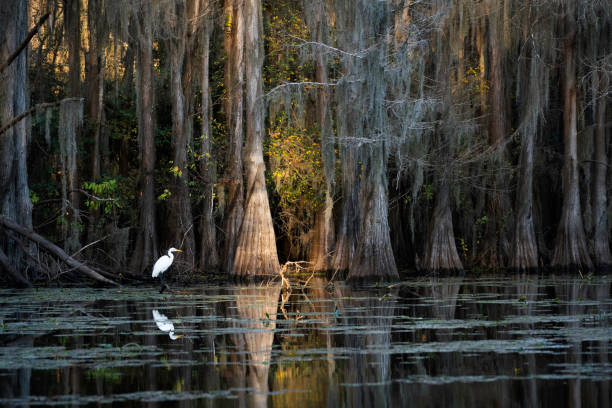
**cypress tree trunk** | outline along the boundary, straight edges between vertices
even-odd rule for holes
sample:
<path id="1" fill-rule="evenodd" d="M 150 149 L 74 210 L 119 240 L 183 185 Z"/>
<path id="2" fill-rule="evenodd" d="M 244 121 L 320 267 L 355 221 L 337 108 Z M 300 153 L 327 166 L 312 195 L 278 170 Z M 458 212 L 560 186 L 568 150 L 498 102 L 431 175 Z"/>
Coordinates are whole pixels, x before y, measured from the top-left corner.
<path id="1" fill-rule="evenodd" d="M 457 251 L 452 221 L 452 215 L 450 207 L 448 178 L 442 176 L 438 183 L 436 198 L 436 203 L 433 215 L 424 258 L 423 261 L 423 269 L 427 271 L 458 271 L 463 270 L 463 266 Z"/>
<path id="2" fill-rule="evenodd" d="M 540 72 L 543 68 L 536 58 L 535 49 L 531 56 L 530 67 L 524 91 L 526 95 L 523 101 L 524 106 L 523 115 L 524 124 L 520 127 L 521 133 L 521 150 L 519 162 L 519 174 L 516 198 L 517 215 L 515 219 L 512 252 L 509 266 L 517 271 L 538 269 L 538 248 L 535 233 L 533 214 L 533 178 L 534 156 L 534 145 L 540 111 L 542 103 L 539 96 L 540 92 L 538 81 L 541 77 Z"/>
<path id="3" fill-rule="evenodd" d="M 568 9 L 565 21 L 566 30 L 566 37 L 564 41 L 564 69 L 563 84 L 564 106 L 563 120 L 564 130 L 563 201 L 562 213 L 557 232 L 556 243 L 551 266 L 564 269 L 576 268 L 580 270 L 593 268 L 588 252 L 583 225 L 580 198 L 578 159 L 577 151 L 576 70 L 574 51 L 576 37 L 575 6 L 572 2 L 568 2 Z"/>
<path id="4" fill-rule="evenodd" d="M 27 167 L 28 130 L 24 119 L 0 135 L 0 214 L 26 228 L 32 229 L 32 205 L 29 194 Z M 28 86 L 27 76 L 26 53 L 24 50 L 0 75 L 0 129 L 15 117 L 28 110 L 27 103 Z M 9 0 L 0 3 L 0 61 L 5 62 L 23 41 L 26 35 L 27 21 L 27 0 Z M 26 283 L 19 271 L 24 265 L 23 253 L 27 250 L 0 232 L 0 256 L 3 264 L 9 265 L 21 285 Z"/>
<path id="5" fill-rule="evenodd" d="M 316 115 L 321 133 L 321 157 L 324 168 L 325 183 L 325 203 L 315 216 L 314 236 L 310 256 L 310 260 L 315 270 L 322 271 L 331 269 L 331 254 L 333 249 L 334 239 L 333 210 L 334 166 L 335 157 L 333 137 L 329 115 L 328 101 L 329 97 L 327 88 L 322 86 L 317 89 L 316 108 Z M 316 43 L 323 44 L 327 43 L 328 32 L 324 3 L 306 1 L 305 6 L 312 6 L 315 10 L 304 10 L 313 20 L 310 24 L 313 29 L 313 39 Z M 328 83 L 327 60 L 322 47 L 316 47 L 314 52 L 315 78 L 317 82 L 324 84 Z"/>
<path id="6" fill-rule="evenodd" d="M 361 224 L 354 256 L 351 260 L 347 279 L 399 279 L 391 244 L 388 220 L 387 161 L 388 157 L 389 129 L 385 107 L 386 85 L 384 73 L 387 55 L 385 31 L 390 16 L 388 4 L 365 1 L 359 6 L 353 6 L 354 12 L 364 14 L 354 19 L 353 30 L 358 31 L 354 35 L 357 40 L 352 49 L 367 53 L 360 62 L 356 63 L 354 72 L 360 83 L 358 124 L 362 127 L 363 142 L 356 137 L 355 143 L 362 144 L 363 156 L 360 173 L 362 178 L 359 196 L 359 212 Z M 359 18 L 363 19 L 359 25 Z"/>
<path id="7" fill-rule="evenodd" d="M 80 76 L 81 72 L 80 57 L 81 46 L 80 13 L 80 0 L 64 0 L 64 27 L 69 56 L 69 69 L 68 96 L 73 97 L 79 97 L 81 94 Z M 75 157 L 67 157 L 68 161 L 74 161 L 74 165 L 69 165 L 69 172 L 64 174 L 68 188 L 67 192 L 69 197 L 70 207 L 66 221 L 68 225 L 68 235 L 65 245 L 67 251 L 72 252 L 76 251 L 81 247 L 80 238 L 79 226 L 81 222 L 79 194 L 77 190 L 79 187 L 79 171 L 77 162 L 78 158 L 77 155 L 82 129 L 82 117 L 80 122 L 75 130 L 75 145 L 68 148 L 75 148 L 71 154 Z"/>
<path id="8" fill-rule="evenodd" d="M 342 177 L 341 182 L 342 204 L 336 239 L 336 245 L 331 267 L 337 271 L 347 271 L 354 254 L 360 226 L 360 219 L 358 197 L 361 180 L 358 174 L 358 164 L 361 159 L 359 145 L 356 141 L 363 137 L 364 131 L 362 122 L 365 112 L 362 111 L 362 85 L 355 80 L 348 80 L 348 78 L 357 78 L 363 75 L 363 61 L 349 54 L 345 54 L 342 58 L 343 79 L 339 83 L 335 93 L 336 110 L 337 136 Z M 338 46 L 349 53 L 358 53 L 364 47 L 361 29 L 366 25 L 360 20 L 363 16 L 354 3 L 349 1 L 340 1 L 335 3 L 338 28 Z"/>
<path id="9" fill-rule="evenodd" d="M 399 279 L 391 244 L 388 220 L 388 200 L 386 167 L 387 153 L 382 141 L 379 141 L 370 154 L 368 168 L 363 181 L 360 194 L 360 212 L 362 219 L 360 233 L 357 247 L 349 268 L 348 279 L 365 279 L 369 278 L 386 279 Z"/>
<path id="10" fill-rule="evenodd" d="M 263 158 L 264 112 L 262 65 L 263 65 L 263 28 L 261 0 L 246 0 L 245 10 L 246 88 L 246 110 L 247 132 L 245 150 L 246 202 L 244 218 L 242 223 L 232 270 L 232 274 L 236 276 L 248 276 L 277 275 L 280 271 L 275 238 L 265 182 L 265 166 Z"/>
<path id="11" fill-rule="evenodd" d="M 154 179 L 154 173 L 156 158 L 154 138 L 154 121 L 153 116 L 154 104 L 153 63 L 152 47 L 153 43 L 151 7 L 148 1 L 141 1 L 138 17 L 138 54 L 136 59 L 137 65 L 137 97 L 139 136 L 140 172 L 142 191 L 140 197 L 139 231 L 135 253 L 140 255 L 134 256 L 131 269 L 146 275 L 145 268 L 151 265 L 155 257 L 159 254 L 156 230 Z"/>
<path id="12" fill-rule="evenodd" d="M 612 265 L 612 257 L 610 253 L 610 249 L 607 214 L 607 173 L 608 167 L 606 135 L 606 110 L 607 102 L 605 97 L 598 97 L 596 107 L 596 117 L 594 141 L 594 167 L 593 190 L 593 204 L 594 234 L 593 239 L 594 261 L 595 265 L 600 268 L 607 269 Z M 599 85 L 600 95 L 607 88 L 606 79 L 604 73 L 599 73 Z"/>
<path id="13" fill-rule="evenodd" d="M 87 131 L 93 142 L 91 153 L 90 181 L 98 182 L 100 178 L 101 166 L 101 153 L 100 155 L 103 110 L 105 61 L 106 28 L 103 24 L 105 17 L 100 0 L 89 0 L 87 14 L 89 30 L 89 49 L 86 55 L 86 73 L 88 94 L 87 103 Z M 100 213 L 99 209 L 90 209 L 90 213 L 87 237 L 88 243 L 96 240 L 98 222 Z"/>
<path id="14" fill-rule="evenodd" d="M 174 39 L 169 41 L 170 51 L 170 87 L 172 103 L 172 133 L 173 173 L 170 191 L 171 193 L 168 204 L 168 218 L 170 241 L 169 245 L 181 247 L 185 254 L 182 260 L 190 267 L 195 266 L 195 246 L 191 202 L 189 194 L 187 160 L 187 135 L 185 131 L 186 112 L 188 108 L 184 94 L 182 70 L 185 58 L 186 42 L 186 4 L 185 0 L 175 0 L 174 6 L 175 16 L 173 31 Z"/>
<path id="15" fill-rule="evenodd" d="M 355 250 L 355 244 L 359 231 L 359 216 L 358 195 L 360 180 L 356 172 L 358 152 L 355 145 L 340 141 L 340 152 L 342 176 L 341 182 L 342 196 L 342 205 L 339 225 L 338 225 L 336 245 L 332 261 L 332 268 L 338 271 L 347 271 Z M 343 136 L 339 132 L 339 141 Z M 346 122 L 348 127 L 350 122 Z"/>
<path id="16" fill-rule="evenodd" d="M 204 21 L 204 26 L 202 30 L 201 44 L 202 48 L 200 81 L 201 87 L 201 165 L 200 169 L 203 182 L 202 188 L 203 192 L 203 204 L 201 226 L 201 248 L 200 269 L 207 270 L 217 268 L 219 262 L 216 244 L 216 231 L 214 213 L 213 191 L 216 180 L 216 164 L 212 157 L 210 123 L 210 97 L 209 78 L 210 34 L 212 27 L 212 20 L 207 16 Z M 202 0 L 202 11 L 210 14 L 208 0 Z"/>
<path id="17" fill-rule="evenodd" d="M 224 255 L 225 269 L 229 274 L 232 270 L 238 238 L 244 214 L 244 193 L 242 167 L 243 129 L 244 45 L 244 0 L 226 0 L 225 6 L 226 10 L 226 29 L 225 46 L 227 57 L 225 72 L 225 84 L 227 88 L 227 95 L 226 111 L 229 136 L 227 163 L 225 178 L 228 186 L 228 212 L 225 222 L 225 246 Z"/>
<path id="18" fill-rule="evenodd" d="M 502 41 L 501 18 L 500 14 L 503 8 L 503 0 L 487 0 L 485 5 L 488 13 L 488 37 L 490 56 L 489 68 L 490 72 L 489 113 L 489 144 L 496 149 L 491 165 L 496 169 L 503 169 L 507 161 L 507 154 L 504 142 L 507 130 L 506 117 L 506 98 L 504 88 L 504 77 L 502 69 L 504 51 Z M 509 254 L 509 246 L 505 231 L 504 220 L 509 214 L 509 198 L 506 191 L 507 187 L 505 174 L 496 170 L 496 174 L 491 181 L 491 191 L 487 193 L 486 204 L 489 219 L 487 220 L 482 253 L 480 259 L 483 266 L 494 268 L 500 268 L 505 266 L 505 261 Z"/>
<path id="19" fill-rule="evenodd" d="M 89 49 L 86 54 L 87 74 L 88 103 L 89 129 L 90 136 L 93 141 L 93 146 L 91 154 L 91 181 L 97 182 L 100 176 L 100 139 L 101 135 L 104 91 L 105 57 L 106 31 L 101 20 L 105 18 L 101 0 L 88 0 Z"/>

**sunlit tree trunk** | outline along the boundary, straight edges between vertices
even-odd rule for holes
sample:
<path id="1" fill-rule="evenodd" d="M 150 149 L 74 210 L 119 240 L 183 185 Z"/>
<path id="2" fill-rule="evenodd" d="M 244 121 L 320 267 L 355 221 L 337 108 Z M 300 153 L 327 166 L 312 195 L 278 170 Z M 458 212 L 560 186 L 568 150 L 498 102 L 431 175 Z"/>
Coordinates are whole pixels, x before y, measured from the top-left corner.
<path id="1" fill-rule="evenodd" d="M 0 135 L 0 215 L 8 218 L 27 228 L 32 228 L 32 205 L 29 193 L 27 168 L 28 132 L 26 121 L 23 120 Z M 28 91 L 26 57 L 25 50 L 0 75 L 0 129 L 15 117 L 27 110 L 27 97 Z M 27 21 L 27 0 L 9 0 L 0 2 L 0 61 L 5 62 L 23 41 L 26 35 Z M 0 232 L 0 257 L 7 262 L 19 273 L 19 269 L 23 266 L 23 253 L 28 250 L 7 237 L 4 232 Z"/>
<path id="2" fill-rule="evenodd" d="M 148 1 L 141 1 L 138 16 L 138 26 L 137 74 L 137 98 L 139 137 L 140 173 L 141 183 L 139 229 L 135 253 L 142 256 L 134 256 L 131 268 L 138 272 L 142 272 L 146 267 L 151 265 L 155 257 L 159 255 L 156 231 L 154 179 L 156 156 L 154 138 L 154 121 L 153 117 L 154 109 L 153 56 L 152 50 L 153 42 L 151 9 Z"/>
<path id="3" fill-rule="evenodd" d="M 596 106 L 596 114 L 594 150 L 593 205 L 594 231 L 593 241 L 594 259 L 595 265 L 601 268 L 609 268 L 612 264 L 612 257 L 610 253 L 610 245 L 608 228 L 607 209 L 607 173 L 608 169 L 606 127 L 606 112 L 607 102 L 605 96 L 601 96 L 597 99 Z M 598 73 L 599 77 L 599 90 L 600 95 L 604 95 L 604 91 L 608 86 L 604 73 Z"/>
<path id="4" fill-rule="evenodd" d="M 226 0 L 225 7 L 226 17 L 225 30 L 225 47 L 227 58 L 225 70 L 225 85 L 227 89 L 227 99 L 226 104 L 227 126 L 229 134 L 227 164 L 225 177 L 228 189 L 227 204 L 228 208 L 224 228 L 225 236 L 224 265 L 227 272 L 231 272 L 233 265 L 238 238 L 244 214 L 244 207 L 243 164 L 242 153 L 244 136 L 243 131 L 244 67 L 244 0 Z"/>
<path id="5" fill-rule="evenodd" d="M 574 54 L 576 37 L 575 6 L 572 2 L 568 2 L 565 20 L 565 31 L 563 65 L 564 69 L 563 80 L 564 111 L 563 116 L 564 133 L 563 204 L 551 266 L 559 268 L 566 268 L 591 269 L 592 265 L 586 244 L 586 240 L 583 225 L 580 198 L 579 176 L 577 146 L 578 142 L 577 127 L 576 94 L 577 90 L 576 79 L 576 63 Z"/>
<path id="6" fill-rule="evenodd" d="M 265 181 L 265 166 L 263 158 L 264 115 L 263 82 L 262 70 L 263 62 L 263 28 L 261 0 L 246 0 L 245 7 L 245 35 L 246 113 L 247 131 L 245 149 L 246 200 L 244 217 L 241 227 L 232 272 L 233 276 L 278 275 L 280 268 L 277 254 L 275 234 L 273 227 Z"/>
<path id="7" fill-rule="evenodd" d="M 206 271 L 217 268 L 219 262 L 216 241 L 216 231 L 214 215 L 213 191 L 216 180 L 216 162 L 212 159 L 211 142 L 210 115 L 209 59 L 210 53 L 210 35 L 212 28 L 212 19 L 207 15 L 212 12 L 209 9 L 209 0 L 202 0 L 201 10 L 208 16 L 204 19 L 201 37 L 201 51 L 202 49 L 200 78 L 201 92 L 201 166 L 200 170 L 202 178 L 203 204 L 201 226 L 201 249 L 200 268 Z"/>
<path id="8" fill-rule="evenodd" d="M 171 171 L 170 195 L 168 205 L 169 245 L 179 247 L 184 251 L 185 256 L 180 259 L 192 268 L 195 264 L 195 246 L 191 202 L 188 183 L 187 152 L 187 136 L 185 130 L 185 122 L 188 117 L 183 85 L 183 69 L 186 47 L 186 0 L 175 0 L 173 7 L 174 11 L 173 38 L 169 41 L 170 65 L 170 87 L 172 110 L 172 152 L 173 161 Z"/>

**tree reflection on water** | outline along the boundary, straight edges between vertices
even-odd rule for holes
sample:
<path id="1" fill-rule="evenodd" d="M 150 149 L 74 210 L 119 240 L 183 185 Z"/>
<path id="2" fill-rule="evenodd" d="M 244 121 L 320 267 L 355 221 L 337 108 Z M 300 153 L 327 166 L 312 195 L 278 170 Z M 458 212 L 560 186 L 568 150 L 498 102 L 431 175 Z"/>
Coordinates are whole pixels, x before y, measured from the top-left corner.
<path id="1" fill-rule="evenodd" d="M 31 405 L 115 404 L 122 406 L 268 406 L 287 407 L 322 406 L 536 406 L 609 407 L 611 399 L 610 328 L 610 284 L 607 278 L 577 279 L 561 276 L 542 277 L 528 275 L 511 277 L 447 278 L 432 277 L 405 282 L 394 287 L 351 287 L 314 278 L 306 288 L 295 287 L 291 293 L 282 292 L 280 283 L 222 287 L 203 286 L 160 296 L 151 288 L 0 291 L 0 406 Z M 174 340 L 154 322 L 152 310 L 172 321 L 179 338 Z"/>

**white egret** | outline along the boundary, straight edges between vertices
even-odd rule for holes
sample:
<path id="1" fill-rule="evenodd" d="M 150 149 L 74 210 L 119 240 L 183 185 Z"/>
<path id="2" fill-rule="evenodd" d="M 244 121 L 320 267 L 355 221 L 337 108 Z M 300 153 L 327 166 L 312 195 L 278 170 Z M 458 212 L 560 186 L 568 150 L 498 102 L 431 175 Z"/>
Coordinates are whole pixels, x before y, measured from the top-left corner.
<path id="1" fill-rule="evenodd" d="M 153 279 L 159 276 L 161 285 L 160 289 L 160 293 L 162 293 L 166 285 L 164 283 L 163 278 L 163 274 L 171 265 L 173 261 L 174 257 L 173 252 L 183 252 L 180 250 L 173 247 L 168 250 L 168 254 L 160 257 L 155 263 L 153 267 L 152 275 Z"/>
<path id="2" fill-rule="evenodd" d="M 166 315 L 162 314 L 155 309 L 152 312 L 154 320 L 157 326 L 160 330 L 169 334 L 170 339 L 175 340 L 183 336 L 174 334 L 174 326 L 171 320 L 168 319 Z"/>

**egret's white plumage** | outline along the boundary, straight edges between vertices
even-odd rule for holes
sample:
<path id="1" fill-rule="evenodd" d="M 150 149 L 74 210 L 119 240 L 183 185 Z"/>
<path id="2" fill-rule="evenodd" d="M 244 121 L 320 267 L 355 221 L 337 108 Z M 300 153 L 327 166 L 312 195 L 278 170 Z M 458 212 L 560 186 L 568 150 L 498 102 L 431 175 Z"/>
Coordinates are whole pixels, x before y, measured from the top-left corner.
<path id="1" fill-rule="evenodd" d="M 164 273 L 171 265 L 173 261 L 174 257 L 173 252 L 182 252 L 181 250 L 174 248 L 170 248 L 167 255 L 162 256 L 155 262 L 152 273 L 152 277 L 157 277 Z"/>
<path id="2" fill-rule="evenodd" d="M 168 319 L 166 315 L 160 313 L 158 310 L 154 309 L 152 312 L 154 320 L 157 326 L 160 330 L 169 334 L 170 339 L 175 340 L 183 336 L 174 334 L 174 326 L 172 322 Z"/>

